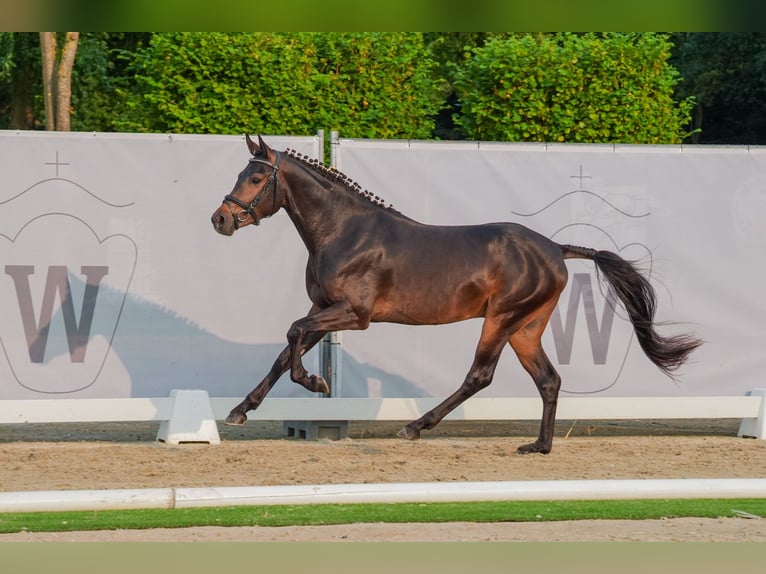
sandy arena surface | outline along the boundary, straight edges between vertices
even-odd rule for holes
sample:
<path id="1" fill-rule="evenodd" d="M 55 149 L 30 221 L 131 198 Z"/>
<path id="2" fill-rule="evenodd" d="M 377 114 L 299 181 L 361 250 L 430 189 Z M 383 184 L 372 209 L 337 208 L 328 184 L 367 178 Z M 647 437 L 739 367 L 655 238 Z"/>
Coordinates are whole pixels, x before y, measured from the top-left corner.
<path id="1" fill-rule="evenodd" d="M 351 423 L 348 439 L 309 441 L 283 438 L 281 424 L 249 422 L 246 427 L 220 427 L 222 445 L 185 444 L 172 447 L 156 441 L 157 425 L 119 423 L 76 425 L 0 425 L 0 491 L 314 484 L 582 479 L 669 478 L 766 478 L 766 442 L 736 437 L 739 420 L 714 421 L 657 421 L 559 422 L 551 455 L 517 455 L 515 447 L 534 438 L 537 424 L 508 422 L 486 423 L 444 423 L 414 443 L 394 438 L 401 423 Z M 166 529 L 62 533 L 21 533 L 0 535 L 0 541 L 174 541 L 496 541 L 766 541 L 766 518 L 687 519 L 640 521 L 590 521 L 542 523 L 354 524 L 340 526 Z"/>

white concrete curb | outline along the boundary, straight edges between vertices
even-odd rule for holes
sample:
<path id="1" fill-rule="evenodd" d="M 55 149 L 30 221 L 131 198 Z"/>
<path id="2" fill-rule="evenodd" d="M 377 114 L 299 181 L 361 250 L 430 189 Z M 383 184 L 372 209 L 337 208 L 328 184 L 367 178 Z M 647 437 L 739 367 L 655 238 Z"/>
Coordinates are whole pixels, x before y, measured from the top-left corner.
<path id="1" fill-rule="evenodd" d="M 467 482 L 317 485 L 190 488 L 174 488 L 103 490 L 41 491 L 0 493 L 0 512 L 30 512 L 154 508 L 189 508 L 258 505 L 279 505 L 371 503 L 507 501 L 540 500 L 676 499 L 691 498 L 766 498 L 766 479 L 628 479 L 624 480 L 567 480 L 545 481 Z"/>

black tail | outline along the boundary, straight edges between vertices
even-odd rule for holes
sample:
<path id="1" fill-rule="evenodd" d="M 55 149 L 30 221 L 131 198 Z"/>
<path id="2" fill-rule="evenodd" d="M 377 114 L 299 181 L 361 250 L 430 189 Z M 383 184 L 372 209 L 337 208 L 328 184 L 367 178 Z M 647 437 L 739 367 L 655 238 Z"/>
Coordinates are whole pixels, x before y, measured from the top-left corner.
<path id="1" fill-rule="evenodd" d="M 634 327 L 639 344 L 650 360 L 665 374 L 672 377 L 672 373 L 686 361 L 691 352 L 701 345 L 702 341 L 687 334 L 670 337 L 663 337 L 656 332 L 654 326 L 654 318 L 656 307 L 656 294 L 648 280 L 640 274 L 633 264 L 610 251 L 599 251 L 592 249 L 562 244 L 561 249 L 564 258 L 581 258 L 593 260 L 599 272 L 613 288 L 623 304 Z"/>

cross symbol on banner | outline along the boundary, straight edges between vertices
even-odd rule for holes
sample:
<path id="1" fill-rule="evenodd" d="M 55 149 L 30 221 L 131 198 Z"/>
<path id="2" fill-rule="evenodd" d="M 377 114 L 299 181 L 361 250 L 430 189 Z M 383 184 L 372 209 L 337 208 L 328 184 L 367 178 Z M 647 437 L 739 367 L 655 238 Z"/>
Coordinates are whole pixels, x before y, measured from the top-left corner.
<path id="1" fill-rule="evenodd" d="M 60 152 L 56 151 L 56 158 L 55 162 L 45 162 L 44 165 L 48 165 L 55 166 L 56 172 L 56 177 L 60 176 L 59 175 L 59 166 L 67 165 L 71 165 L 67 162 L 59 162 L 59 153 Z"/>
<path id="2" fill-rule="evenodd" d="M 580 190 L 584 190 L 583 185 L 583 179 L 589 179 L 592 177 L 583 175 L 583 168 L 581 164 L 579 167 L 579 175 L 570 176 L 570 178 L 575 178 L 580 180 Z"/>

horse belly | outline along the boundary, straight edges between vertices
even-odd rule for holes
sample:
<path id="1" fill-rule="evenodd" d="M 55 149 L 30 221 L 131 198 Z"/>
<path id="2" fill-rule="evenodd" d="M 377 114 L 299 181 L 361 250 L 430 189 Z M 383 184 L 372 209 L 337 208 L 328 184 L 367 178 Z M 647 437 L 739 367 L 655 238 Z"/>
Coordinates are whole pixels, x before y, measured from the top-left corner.
<path id="1" fill-rule="evenodd" d="M 389 291 L 385 297 L 378 298 L 374 307 L 372 317 L 372 322 L 389 322 L 416 325 L 431 325 L 451 323 L 483 316 L 487 308 L 488 288 L 480 282 L 468 281 L 455 286 L 445 282 L 430 282 L 426 285 L 413 285 L 408 289 L 396 288 Z"/>

